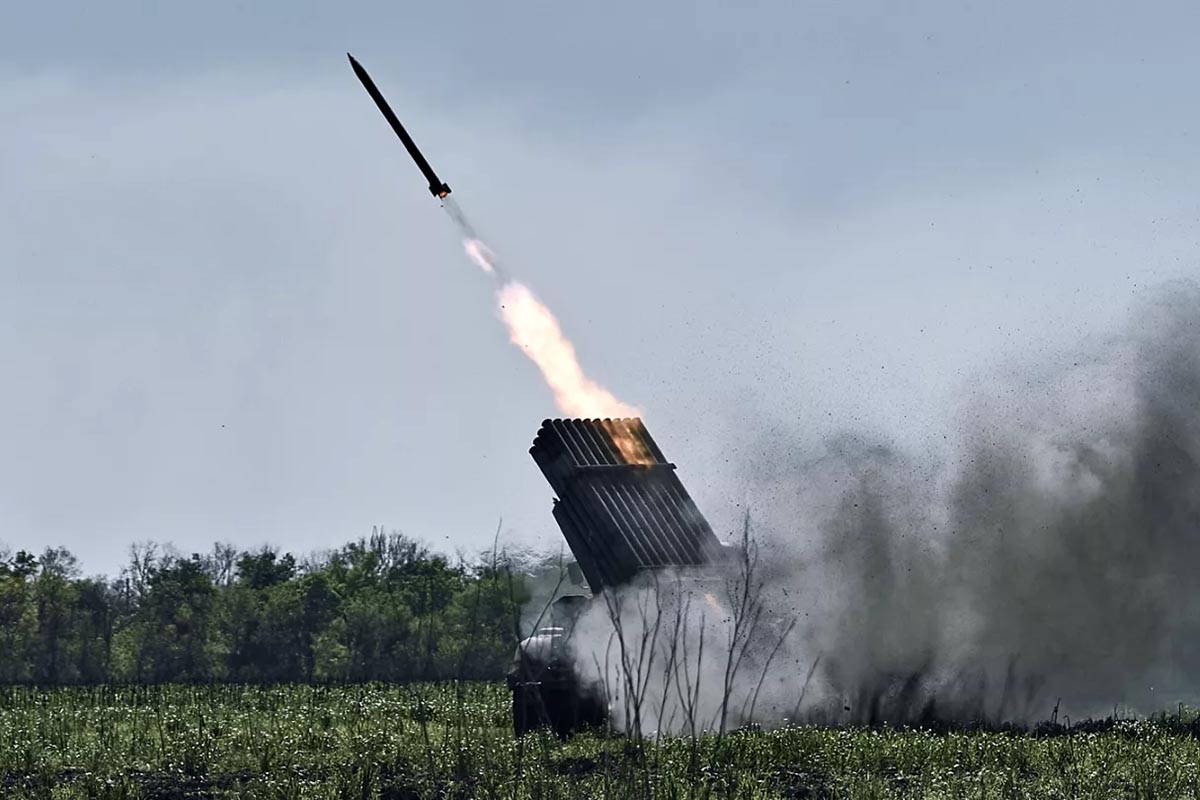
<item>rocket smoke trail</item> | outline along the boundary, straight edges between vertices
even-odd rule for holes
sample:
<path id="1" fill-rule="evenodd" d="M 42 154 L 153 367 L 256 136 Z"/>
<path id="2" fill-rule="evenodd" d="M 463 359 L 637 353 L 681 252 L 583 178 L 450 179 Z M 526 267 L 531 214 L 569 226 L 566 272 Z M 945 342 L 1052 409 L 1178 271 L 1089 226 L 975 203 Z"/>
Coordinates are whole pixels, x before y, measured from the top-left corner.
<path id="1" fill-rule="evenodd" d="M 508 331 L 511 342 L 519 347 L 536 365 L 554 396 L 556 404 L 564 415 L 575 417 L 636 417 L 640 413 L 585 374 L 578 361 L 573 345 L 563 332 L 555 316 L 525 285 L 505 276 L 494 253 L 478 236 L 458 205 L 449 197 L 444 202 L 445 209 L 461 233 L 464 249 L 469 258 L 495 281 L 499 314 Z"/>

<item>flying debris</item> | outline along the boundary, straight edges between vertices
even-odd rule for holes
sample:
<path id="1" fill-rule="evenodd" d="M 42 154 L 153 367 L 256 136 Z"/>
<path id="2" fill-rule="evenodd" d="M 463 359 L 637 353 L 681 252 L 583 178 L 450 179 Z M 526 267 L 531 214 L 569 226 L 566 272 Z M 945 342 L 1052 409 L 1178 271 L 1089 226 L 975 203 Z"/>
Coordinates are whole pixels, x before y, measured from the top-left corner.
<path id="1" fill-rule="evenodd" d="M 437 198 L 446 198 L 451 192 L 450 186 L 439 179 L 411 137 L 396 116 L 366 71 L 352 55 L 347 53 L 351 65 L 355 73 L 418 167 L 429 182 L 429 191 Z"/>

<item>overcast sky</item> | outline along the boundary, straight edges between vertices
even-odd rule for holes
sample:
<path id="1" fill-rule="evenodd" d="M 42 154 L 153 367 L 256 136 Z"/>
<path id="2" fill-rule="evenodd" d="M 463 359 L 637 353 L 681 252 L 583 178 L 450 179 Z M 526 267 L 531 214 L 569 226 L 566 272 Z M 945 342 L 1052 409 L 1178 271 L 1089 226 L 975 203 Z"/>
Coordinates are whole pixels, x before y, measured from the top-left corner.
<path id="1" fill-rule="evenodd" d="M 1199 276 L 1200 13 L 1194 3 L 1039 2 L 523 3 L 112 2 L 10 4 L 0 19 L 0 501 L 0 540 L 15 548 L 70 547 L 88 572 L 116 572 L 131 541 L 155 539 L 202 552 L 218 539 L 249 547 L 269 542 L 300 552 L 341 544 L 382 523 L 445 549 L 485 549 L 501 516 L 508 541 L 558 546 L 549 490 L 526 451 L 541 420 L 557 413 L 535 369 L 508 342 L 496 317 L 489 282 L 465 259 L 442 210 L 346 65 L 346 50 L 360 58 L 493 249 L 558 315 L 590 374 L 643 411 L 650 429 L 721 533 L 754 491 L 741 476 L 773 437 L 805 448 L 840 430 L 869 430 L 911 447 L 936 438 L 971 380 L 1001 362 L 1047 359 L 1114 328 L 1140 290 L 1176 276 Z"/>

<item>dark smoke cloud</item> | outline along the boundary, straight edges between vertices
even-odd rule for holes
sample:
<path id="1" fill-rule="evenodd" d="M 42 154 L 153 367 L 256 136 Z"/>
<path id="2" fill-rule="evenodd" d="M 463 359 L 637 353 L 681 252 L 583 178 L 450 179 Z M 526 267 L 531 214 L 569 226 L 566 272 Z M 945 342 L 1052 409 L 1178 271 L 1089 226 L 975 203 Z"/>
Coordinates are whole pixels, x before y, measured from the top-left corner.
<path id="1" fill-rule="evenodd" d="M 1111 712 L 1114 706 L 1149 712 L 1198 697 L 1200 679 L 1200 285 L 1188 281 L 1171 285 L 1138 302 L 1123 333 L 1049 364 L 1012 367 L 975 382 L 936 456 L 907 454 L 886 443 L 850 434 L 831 439 L 817 455 L 772 445 L 755 466 L 757 532 L 773 606 L 801 617 L 801 633 L 770 678 L 768 714 L 788 709 L 809 664 L 821 657 L 806 715 L 831 721 L 1034 720 L 1047 717 L 1060 697 L 1063 711 L 1077 715 Z"/>
<path id="2" fill-rule="evenodd" d="M 768 616 L 745 645 L 748 656 L 728 699 L 722 687 L 728 660 L 719 643 L 732 641 L 728 619 L 737 582 L 702 578 L 682 625 L 654 623 L 662 595 L 657 586 L 626 589 L 617 615 L 612 603 L 595 603 L 577 628 L 575 647 L 580 668 L 621 702 L 617 723 L 644 731 L 709 729 L 727 716 L 733 724 L 801 720 L 832 723 L 1035 722 L 1059 712 L 1077 718 L 1121 711 L 1154 712 L 1200 696 L 1200 284 L 1170 284 L 1137 302 L 1123 332 L 1073 352 L 995 371 L 973 382 L 938 445 L 913 454 L 875 436 L 844 434 L 829 439 L 816 451 L 781 440 L 776 431 L 752 462 L 753 532 L 758 543 L 752 585 L 760 588 Z M 630 719 L 628 682 L 612 667 L 615 615 L 635 653 L 653 652 L 644 708 Z"/>

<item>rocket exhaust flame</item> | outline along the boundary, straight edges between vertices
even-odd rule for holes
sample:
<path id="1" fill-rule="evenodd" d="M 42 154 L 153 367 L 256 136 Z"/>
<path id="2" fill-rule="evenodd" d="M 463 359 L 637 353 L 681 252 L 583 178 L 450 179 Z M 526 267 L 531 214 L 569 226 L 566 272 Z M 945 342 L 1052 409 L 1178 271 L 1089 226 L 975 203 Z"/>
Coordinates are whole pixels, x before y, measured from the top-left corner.
<path id="1" fill-rule="evenodd" d="M 558 408 L 565 416 L 622 418 L 640 416 L 637 409 L 621 400 L 586 374 L 580 365 L 573 345 L 563 332 L 557 318 L 524 284 L 506 277 L 500 268 L 495 254 L 478 236 L 458 205 L 448 198 L 444 206 L 461 233 L 464 250 L 471 261 L 496 280 L 496 295 L 500 318 L 507 328 L 510 340 L 535 364 L 553 395 Z M 617 437 L 614 441 L 626 461 L 632 464 L 648 463 L 652 458 L 633 437 Z"/>
<path id="2" fill-rule="evenodd" d="M 501 286 L 497 294 L 501 318 L 509 332 L 510 338 L 537 366 L 554 395 L 557 406 L 565 415 L 575 417 L 635 417 L 639 413 L 586 375 L 579 364 L 572 343 L 566 338 L 553 314 L 526 286 L 513 280 Z"/>

